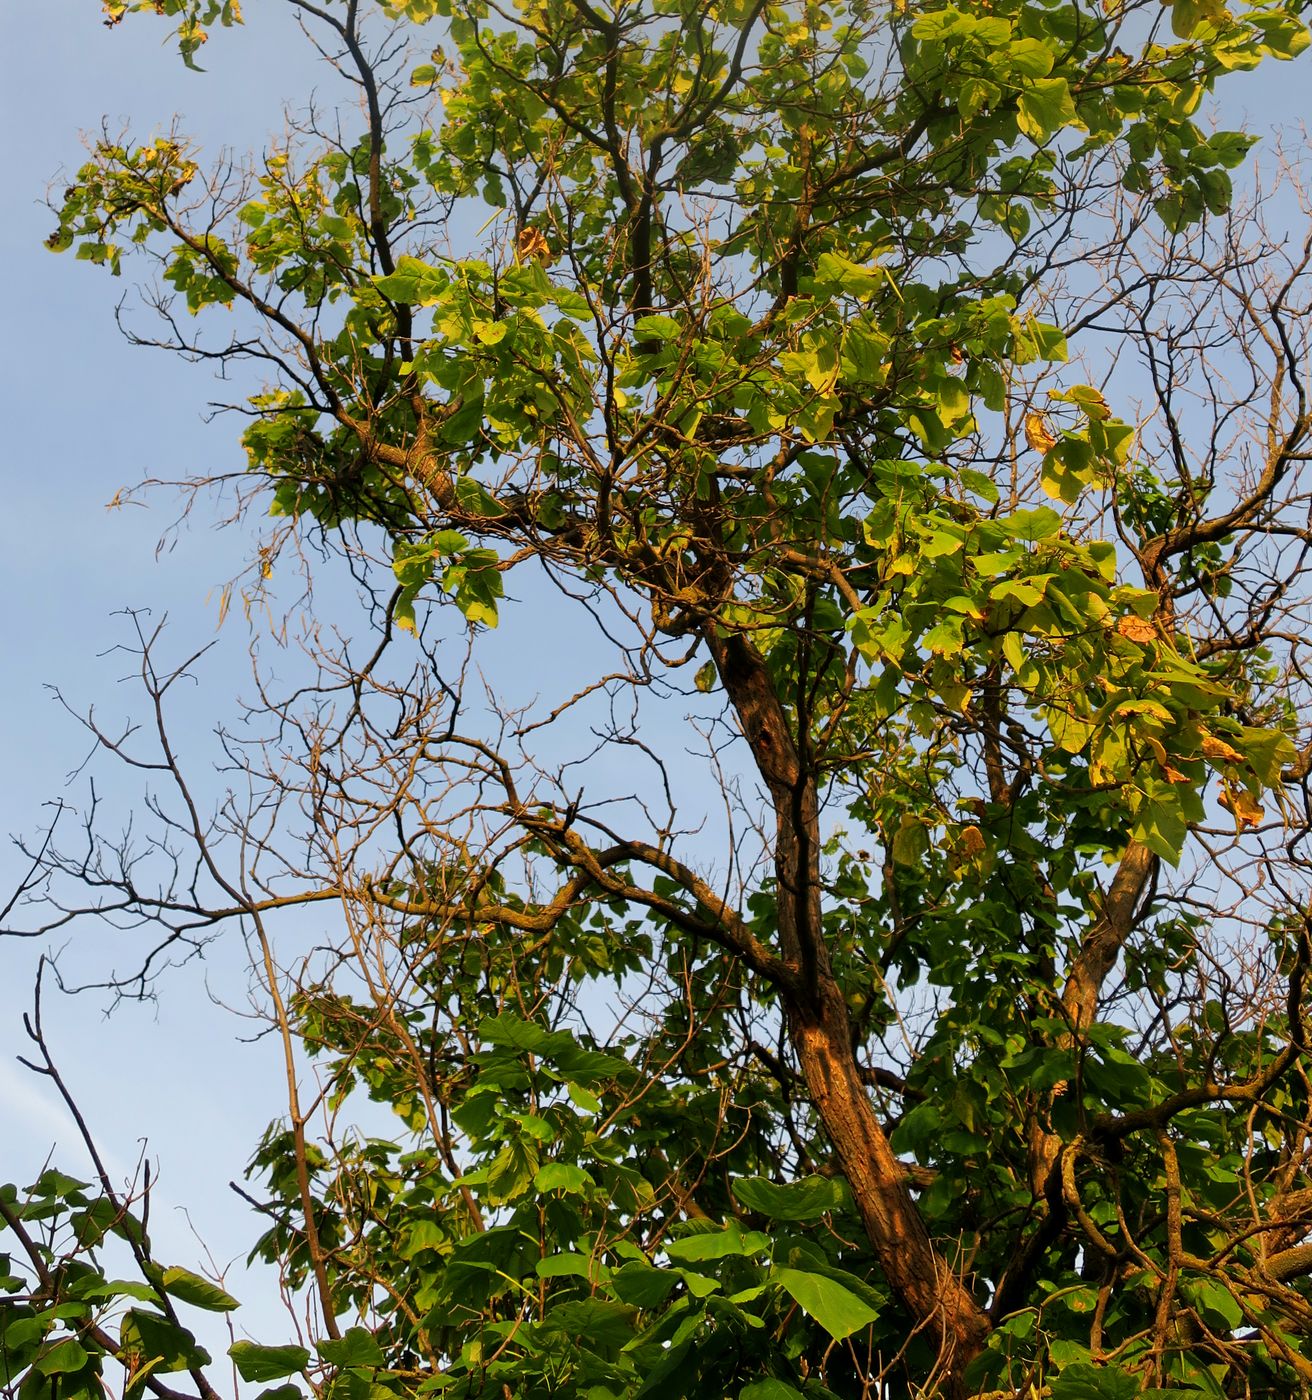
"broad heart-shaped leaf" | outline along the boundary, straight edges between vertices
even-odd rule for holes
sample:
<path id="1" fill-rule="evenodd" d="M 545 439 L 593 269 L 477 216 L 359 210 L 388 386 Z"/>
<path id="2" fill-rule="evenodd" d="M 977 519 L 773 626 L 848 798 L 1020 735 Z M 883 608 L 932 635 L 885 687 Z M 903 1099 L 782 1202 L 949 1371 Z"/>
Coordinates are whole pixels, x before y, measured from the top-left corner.
<path id="1" fill-rule="evenodd" d="M 522 1138 L 516 1138 L 504 1146 L 488 1166 L 484 1177 L 487 1199 L 493 1204 L 503 1204 L 522 1195 L 529 1189 L 538 1168 L 538 1152 L 535 1144 Z M 471 1173 L 461 1180 L 474 1182 L 479 1174 Z"/>
<path id="2" fill-rule="evenodd" d="M 307 1349 L 295 1345 L 265 1346 L 249 1341 L 237 1341 L 227 1351 L 243 1380 L 254 1382 L 276 1380 L 303 1372 L 309 1364 L 310 1354 Z"/>
<path id="3" fill-rule="evenodd" d="M 1002 522 L 1016 540 L 1034 543 L 1056 536 L 1061 529 L 1061 517 L 1056 511 L 1045 505 L 1034 509 L 1018 510 Z"/>
<path id="4" fill-rule="evenodd" d="M 1287 735 L 1276 729 L 1243 728 L 1239 739 L 1242 755 L 1264 786 L 1275 787 L 1280 780 L 1281 770 L 1288 764 L 1293 763 L 1296 757 L 1296 748 Z"/>
<path id="5" fill-rule="evenodd" d="M 1181 790 L 1182 785 L 1146 780 L 1145 792 L 1135 814 L 1136 820 L 1132 834 L 1136 839 L 1174 866 L 1178 864 L 1188 829 L 1185 810 L 1186 796 Z"/>
<path id="6" fill-rule="evenodd" d="M 776 1268 L 771 1271 L 771 1280 L 779 1283 L 802 1309 L 818 1323 L 836 1340 L 841 1340 L 876 1320 L 878 1315 L 875 1310 L 845 1287 L 821 1275 L 788 1268 Z"/>
<path id="7" fill-rule="evenodd" d="M 675 1271 L 659 1269 L 641 1262 L 635 1261 L 624 1265 L 613 1274 L 610 1281 L 612 1291 L 624 1302 L 645 1309 L 654 1308 L 664 1301 L 681 1280 Z"/>
<path id="8" fill-rule="evenodd" d="M 1193 1285 L 1192 1290 L 1196 1306 L 1211 1327 L 1231 1331 L 1238 1329 L 1243 1323 L 1243 1311 L 1239 1303 L 1225 1284 L 1215 1280 L 1204 1279 Z"/>
<path id="9" fill-rule="evenodd" d="M 1044 143 L 1059 130 L 1076 120 L 1076 112 L 1066 78 L 1040 78 L 1022 91 L 1017 101 L 1017 123 L 1022 132 L 1038 144 Z"/>
<path id="10" fill-rule="evenodd" d="M 142 1362 L 154 1361 L 156 1371 L 176 1371 L 209 1364 L 211 1359 L 207 1351 L 198 1345 L 190 1332 L 156 1312 L 131 1309 L 124 1315 L 120 1328 L 120 1352 L 134 1354 Z"/>
<path id="11" fill-rule="evenodd" d="M 40 1354 L 33 1363 L 33 1369 L 43 1376 L 49 1377 L 80 1371 L 90 1358 L 88 1352 L 75 1338 L 65 1337 L 56 1341 Z"/>
<path id="12" fill-rule="evenodd" d="M 1174 0 L 1171 6 L 1171 27 L 1177 37 L 1185 39 L 1189 38 L 1205 16 L 1209 7 L 1197 0 Z"/>
<path id="13" fill-rule="evenodd" d="M 731 1256 L 758 1255 L 770 1247 L 770 1238 L 758 1231 L 743 1232 L 736 1221 L 730 1220 L 722 1230 L 692 1234 L 666 1243 L 664 1249 L 669 1258 L 681 1262 L 698 1262 Z"/>
<path id="14" fill-rule="evenodd" d="M 549 1031 L 510 1012 L 483 1020 L 479 1027 L 479 1038 L 490 1045 L 533 1054 L 552 1063 L 572 1080 L 587 1087 L 612 1079 L 631 1075 L 631 1067 L 620 1057 L 585 1048 L 567 1030 Z"/>
<path id="15" fill-rule="evenodd" d="M 316 1348 L 322 1359 L 336 1366 L 381 1366 L 384 1361 L 383 1352 L 373 1334 L 363 1326 L 352 1326 L 339 1339 L 329 1339 L 316 1343 Z"/>
<path id="16" fill-rule="evenodd" d="M 238 1301 L 216 1284 L 205 1278 L 180 1267 L 172 1267 L 164 1271 L 162 1282 L 166 1291 L 171 1297 L 208 1311 L 232 1311 L 240 1306 Z"/>
<path id="17" fill-rule="evenodd" d="M 139 1281 L 110 1279 L 86 1284 L 78 1288 L 76 1296 L 90 1299 L 131 1298 L 137 1301 L 154 1304 L 158 1303 L 158 1295 L 155 1289 Z"/>
<path id="18" fill-rule="evenodd" d="M 77 1199 L 90 1185 L 55 1169 L 51 1168 L 43 1172 L 36 1182 L 26 1189 L 26 1194 L 42 1199 Z"/>
<path id="19" fill-rule="evenodd" d="M 634 335 L 639 341 L 676 339 L 681 333 L 682 329 L 679 321 L 667 315 L 652 314 L 638 318 L 634 324 Z"/>
<path id="20" fill-rule="evenodd" d="M 541 1279 L 568 1277 L 592 1278 L 597 1269 L 592 1257 L 576 1252 L 570 1252 L 544 1257 L 535 1266 L 535 1274 Z"/>
<path id="21" fill-rule="evenodd" d="M 848 1200 L 848 1193 L 844 1184 L 838 1179 L 813 1175 L 797 1181 L 780 1185 L 763 1178 L 748 1178 L 733 1182 L 732 1192 L 743 1205 L 772 1219 L 791 1222 L 817 1220 L 825 1214 L 842 1208 Z"/>
<path id="22" fill-rule="evenodd" d="M 1166 1400 L 1166 1396 L 1177 1396 L 1183 1393 L 1177 1390 L 1147 1389 L 1142 1387 L 1141 1379 L 1115 1365 L 1098 1366 L 1085 1362 L 1075 1362 L 1065 1367 L 1051 1381 L 1051 1400 Z"/>
<path id="23" fill-rule="evenodd" d="M 633 1340 L 638 1309 L 624 1304 L 600 1298 L 567 1301 L 550 1309 L 542 1326 L 552 1330 L 561 1330 L 573 1337 L 585 1340 L 604 1350 L 617 1350 Z"/>
<path id="24" fill-rule="evenodd" d="M 886 286 L 888 274 L 880 266 L 859 264 L 831 251 L 822 252 L 817 261 L 816 278 L 830 284 L 845 293 L 861 297 L 868 297 Z"/>
<path id="25" fill-rule="evenodd" d="M 374 278 L 374 285 L 383 295 L 396 302 L 406 304 L 425 304 L 437 300 L 442 294 L 445 279 L 439 270 L 415 258 L 404 256 L 397 261 L 396 270 L 390 275 Z"/>
<path id="26" fill-rule="evenodd" d="M 541 1167 L 537 1172 L 534 1179 L 535 1190 L 541 1193 L 553 1191 L 563 1191 L 567 1193 L 578 1194 L 584 1193 L 594 1185 L 593 1179 L 586 1170 L 570 1163 L 550 1162 Z"/>
<path id="27" fill-rule="evenodd" d="M 774 1378 L 749 1383 L 739 1391 L 738 1400 L 802 1400 L 803 1393 L 787 1382 Z"/>

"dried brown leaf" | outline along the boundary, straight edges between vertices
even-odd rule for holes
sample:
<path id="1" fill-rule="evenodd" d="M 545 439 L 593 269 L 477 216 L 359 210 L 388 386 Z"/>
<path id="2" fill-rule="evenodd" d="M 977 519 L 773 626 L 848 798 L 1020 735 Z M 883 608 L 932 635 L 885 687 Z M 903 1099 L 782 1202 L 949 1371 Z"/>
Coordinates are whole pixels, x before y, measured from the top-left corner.
<path id="1" fill-rule="evenodd" d="M 1118 619 L 1115 630 L 1122 636 L 1139 644 L 1147 644 L 1158 640 L 1159 634 L 1156 625 L 1150 620 L 1144 619 L 1132 614 L 1127 614 Z"/>
<path id="2" fill-rule="evenodd" d="M 520 261 L 537 260 L 545 266 L 552 262 L 552 254 L 545 237 L 536 226 L 526 225 L 520 232 L 517 239 L 517 253 Z"/>
<path id="3" fill-rule="evenodd" d="M 1264 810 L 1245 789 L 1235 788 L 1226 785 L 1218 796 L 1218 801 L 1222 807 L 1231 812 L 1236 821 L 1236 830 L 1241 832 L 1248 828 L 1260 826 L 1265 817 Z"/>

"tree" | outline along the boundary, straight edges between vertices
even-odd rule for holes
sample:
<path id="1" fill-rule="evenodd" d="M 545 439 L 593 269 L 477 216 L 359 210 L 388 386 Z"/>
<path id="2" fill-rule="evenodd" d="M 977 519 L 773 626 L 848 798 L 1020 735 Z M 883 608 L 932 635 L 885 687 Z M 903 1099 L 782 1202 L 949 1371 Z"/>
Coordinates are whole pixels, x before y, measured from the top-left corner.
<path id="1" fill-rule="evenodd" d="M 157 843 L 145 855 L 95 833 L 83 851 L 48 836 L 29 882 L 61 923 L 117 915 L 158 925 L 164 949 L 240 924 L 251 940 L 286 1057 L 290 1103 L 252 1159 L 267 1228 L 255 1249 L 318 1308 L 314 1348 L 239 1341 L 232 1359 L 266 1393 L 639 1396 L 1306 1395 L 1312 1387 L 1312 1143 L 1304 1004 L 1309 957 L 1307 663 L 1308 246 L 1266 229 L 1289 190 L 1235 207 L 1230 177 L 1254 138 L 1203 126 L 1203 102 L 1221 77 L 1307 47 L 1299 5 L 1011 0 L 599 5 L 589 0 L 288 0 L 359 103 L 358 130 L 314 108 L 261 160 L 205 173 L 183 137 L 102 138 L 63 196 L 51 246 L 106 265 L 155 258 L 163 332 L 135 338 L 265 377 L 246 402 L 238 506 L 273 517 L 244 588 L 249 603 L 290 559 L 351 568 L 364 606 L 346 640 L 307 628 L 312 684 L 262 688 L 250 738 L 227 740 L 247 788 L 206 817 L 168 737 L 169 666 L 154 632 L 137 633 L 156 747 L 97 731 L 103 749 L 156 772 Z M 134 1202 L 52 1172 L 0 1202 L 19 1260 L 5 1317 L 5 1375 L 24 1397 L 97 1393 L 110 1355 L 131 1391 L 217 1393 L 178 1306 L 233 1307 L 222 1288 L 154 1260 Z M 450 660 L 460 630 L 475 661 L 514 584 L 543 594 L 543 626 L 585 628 L 599 667 L 536 711 L 480 699 L 476 673 Z M 649 740 L 654 706 L 697 714 L 727 815 L 717 841 L 678 809 L 684 757 Z M 235 0 L 106 0 L 110 25 L 141 9 L 173 17 L 189 64 L 212 24 L 239 21 Z M 329 932 L 292 955 L 274 932 L 285 911 L 319 905 Z M 352 1105 L 373 1098 L 400 1118 L 396 1142 L 365 1135 Z M 109 1282 L 103 1240 L 131 1247 L 142 1282 Z M 632 789 L 605 774 L 618 751 L 649 765 Z"/>

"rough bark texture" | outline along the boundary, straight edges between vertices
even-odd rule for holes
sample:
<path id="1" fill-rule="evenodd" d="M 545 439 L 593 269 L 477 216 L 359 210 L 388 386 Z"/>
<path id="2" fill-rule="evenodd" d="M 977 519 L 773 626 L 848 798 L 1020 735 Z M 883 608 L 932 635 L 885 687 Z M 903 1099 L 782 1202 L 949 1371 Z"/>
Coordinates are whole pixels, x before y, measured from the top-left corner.
<path id="1" fill-rule="evenodd" d="M 960 1372 L 986 1341 L 990 1323 L 956 1271 L 933 1244 L 908 1189 L 906 1168 L 895 1156 L 869 1101 L 852 1054 L 845 1006 L 838 986 L 828 980 L 821 989 L 822 1003 L 818 1017 L 794 1008 L 789 1018 L 791 1036 L 811 1097 L 850 1187 L 867 1234 L 890 1286 L 909 1310 L 937 1336 L 948 1394 L 962 1393 Z"/>
<path id="2" fill-rule="evenodd" d="M 1075 1035 L 1094 1020 L 1102 984 L 1114 966 L 1124 944 L 1133 928 L 1140 901 L 1152 877 L 1158 859 L 1148 848 L 1136 841 L 1130 841 L 1104 899 L 1101 911 L 1086 934 L 1067 978 L 1062 1000 L 1063 1009 Z"/>
<path id="3" fill-rule="evenodd" d="M 955 1269 L 934 1245 L 909 1190 L 906 1166 L 899 1162 L 876 1115 L 857 1064 L 846 1002 L 831 968 L 822 925 L 819 804 L 815 773 L 802 757 L 764 659 L 744 638 L 707 629 L 706 638 L 775 810 L 779 948 L 785 960 L 799 971 L 798 991 L 787 996 L 787 1026 L 812 1103 L 826 1130 L 888 1284 L 920 1324 L 937 1337 L 945 1392 L 964 1395 L 961 1372 L 987 1339 L 990 1322 Z"/>
<path id="4" fill-rule="evenodd" d="M 1135 924 L 1142 897 L 1153 876 L 1158 857 L 1138 841 L 1130 841 L 1103 900 L 1101 911 L 1086 933 L 1067 976 L 1060 1004 L 1071 1030 L 1060 1040 L 1063 1046 L 1075 1045 L 1083 1029 L 1095 1019 L 1100 992 Z M 1037 1112 L 1027 1125 L 1030 1183 L 1036 1198 L 1044 1198 L 1062 1146 L 1060 1138 L 1048 1129 Z"/>

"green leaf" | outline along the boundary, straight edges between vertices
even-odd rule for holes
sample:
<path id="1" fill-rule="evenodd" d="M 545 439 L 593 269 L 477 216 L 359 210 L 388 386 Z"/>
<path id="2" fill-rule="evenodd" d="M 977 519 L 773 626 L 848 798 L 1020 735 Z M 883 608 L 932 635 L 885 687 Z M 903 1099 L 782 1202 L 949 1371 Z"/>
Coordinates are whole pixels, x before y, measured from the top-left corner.
<path id="1" fill-rule="evenodd" d="M 91 1184 L 67 1175 L 53 1168 L 49 1168 L 43 1172 L 36 1182 L 28 1188 L 25 1194 L 46 1199 L 78 1200 Z"/>
<path id="2" fill-rule="evenodd" d="M 1084 1362 L 1076 1362 L 1063 1368 L 1051 1381 L 1051 1400 L 1141 1400 L 1146 1393 L 1139 1378 L 1114 1365 L 1098 1366 Z"/>
<path id="3" fill-rule="evenodd" d="M 1173 866 L 1178 864 L 1188 832 L 1188 823 L 1185 817 L 1183 784 L 1170 783 L 1148 780 L 1145 784 L 1146 789 L 1137 808 L 1132 836 Z"/>
<path id="4" fill-rule="evenodd" d="M 544 1194 L 555 1191 L 577 1194 L 584 1194 L 595 1185 L 593 1179 L 587 1171 L 575 1165 L 561 1162 L 549 1162 L 539 1169 L 534 1180 L 535 1190 Z"/>
<path id="5" fill-rule="evenodd" d="M 577 1253 L 567 1253 L 545 1257 L 539 1260 L 535 1266 L 535 1274 L 540 1278 L 577 1277 L 591 1280 L 597 1267 L 590 1256 Z"/>
<path id="6" fill-rule="evenodd" d="M 1203 1278 L 1192 1284 L 1192 1291 L 1198 1308 L 1209 1325 L 1224 1332 L 1231 1332 L 1241 1327 L 1244 1321 L 1243 1309 L 1230 1290 L 1219 1280 Z"/>
<path id="7" fill-rule="evenodd" d="M 964 623 L 962 617 L 955 615 L 947 615 L 926 632 L 922 640 L 925 648 L 934 655 L 953 656 L 960 654 L 964 647 Z"/>
<path id="8" fill-rule="evenodd" d="M 462 510 L 484 519 L 495 519 L 506 514 L 506 508 L 474 477 L 467 475 L 458 475 L 453 483 L 456 500 Z M 465 548 L 468 542 L 456 531 L 440 531 L 438 536 L 455 538 L 459 543 L 440 552 L 456 553 Z"/>
<path id="9" fill-rule="evenodd" d="M 789 1183 L 777 1184 L 764 1178 L 745 1178 L 732 1183 L 733 1193 L 744 1206 L 775 1220 L 794 1222 L 818 1220 L 828 1213 L 844 1209 L 850 1202 L 850 1196 L 845 1183 L 836 1178 L 813 1175 Z"/>
<path id="10" fill-rule="evenodd" d="M 1035 606 L 1043 600 L 1044 591 L 1033 583 L 1019 580 L 1002 580 L 988 591 L 990 599 L 997 601 L 1012 599 L 1027 608 Z"/>
<path id="11" fill-rule="evenodd" d="M 215 1283 L 180 1267 L 165 1269 L 162 1280 L 164 1289 L 171 1297 L 205 1310 L 218 1312 L 231 1311 L 239 1307 L 239 1302 Z"/>
<path id="12" fill-rule="evenodd" d="M 1260 729 L 1246 726 L 1240 731 L 1236 742 L 1244 757 L 1251 766 L 1260 783 L 1266 788 L 1274 788 L 1280 783 L 1282 770 L 1294 762 L 1297 756 L 1296 747 L 1286 734 L 1277 729 Z"/>
<path id="13" fill-rule="evenodd" d="M 747 1384 L 738 1392 L 738 1400 L 803 1400 L 803 1393 L 787 1382 L 773 1378 L 769 1378 Z"/>
<path id="14" fill-rule="evenodd" d="M 1054 55 L 1048 44 L 1038 38 L 1021 38 L 1009 44 L 1006 55 L 1013 73 L 1020 76 L 1038 79 L 1045 78 L 1050 73 L 1054 63 Z"/>
<path id="15" fill-rule="evenodd" d="M 438 293 L 439 286 L 437 270 L 416 259 L 404 256 L 398 259 L 395 272 L 389 275 L 373 278 L 373 284 L 382 295 L 399 304 L 424 304 L 434 299 Z"/>
<path id="16" fill-rule="evenodd" d="M 956 530 L 936 529 L 930 531 L 920 544 L 921 553 L 928 558 L 935 558 L 955 554 L 962 550 L 964 541 L 961 533 Z"/>
<path id="17" fill-rule="evenodd" d="M 73 1337 L 64 1337 L 45 1348 L 32 1364 L 34 1370 L 45 1376 L 52 1376 L 79 1371 L 85 1366 L 89 1359 L 88 1351 Z"/>
<path id="18" fill-rule="evenodd" d="M 532 1186 L 539 1164 L 539 1150 L 534 1142 L 518 1137 L 504 1146 L 493 1159 L 483 1174 L 487 1199 L 494 1205 L 501 1205 L 523 1196 Z M 471 1173 L 462 1181 L 472 1181 L 476 1177 Z"/>
<path id="19" fill-rule="evenodd" d="M 818 257 L 816 265 L 816 277 L 834 289 L 861 298 L 867 298 L 888 286 L 888 276 L 883 267 L 858 264 L 833 251 L 825 251 Z"/>
<path id="20" fill-rule="evenodd" d="M 679 1275 L 671 1270 L 659 1269 L 642 1262 L 635 1261 L 625 1264 L 613 1273 L 610 1282 L 611 1288 L 622 1301 L 645 1310 L 657 1307 L 663 1302 L 679 1283 Z"/>
<path id="21" fill-rule="evenodd" d="M 235 1364 L 242 1379 L 251 1382 L 265 1382 L 304 1372 L 310 1363 L 310 1351 L 296 1345 L 266 1346 L 245 1340 L 234 1343 L 228 1350 L 228 1354 Z"/>
<path id="22" fill-rule="evenodd" d="M 896 864 L 911 867 L 918 866 L 929 850 L 929 838 L 924 824 L 916 817 L 909 813 L 903 813 L 891 844 L 891 855 Z"/>
<path id="23" fill-rule="evenodd" d="M 1045 541 L 1059 533 L 1061 526 L 1061 517 L 1051 508 L 1045 506 L 1035 509 L 1017 511 L 1003 522 L 1015 539 L 1033 543 Z"/>
<path id="24" fill-rule="evenodd" d="M 316 1349 L 322 1360 L 339 1367 L 375 1367 L 383 1365 L 385 1359 L 382 1349 L 371 1331 L 361 1326 L 352 1326 L 339 1339 L 325 1339 L 316 1343 Z"/>
<path id="25" fill-rule="evenodd" d="M 1017 123 L 1023 133 L 1040 146 L 1064 127 L 1076 122 L 1077 116 L 1067 80 L 1061 77 L 1039 79 L 1021 92 L 1017 100 Z"/>
<path id="26" fill-rule="evenodd" d="M 1190 38 L 1206 15 L 1206 8 L 1201 0 L 1173 0 L 1171 7 L 1171 25 L 1173 33 L 1178 37 L 1184 39 Z"/>
<path id="27" fill-rule="evenodd" d="M 633 1340 L 637 1309 L 624 1304 L 601 1298 L 567 1301 L 550 1308 L 542 1324 L 547 1329 L 562 1331 L 575 1338 L 585 1340 L 606 1349 L 617 1350 Z"/>
<path id="28" fill-rule="evenodd" d="M 1047 495 L 1069 505 L 1078 501 L 1088 482 L 1089 474 L 1087 466 L 1083 469 L 1073 469 L 1070 464 L 1071 452 L 1062 450 L 1088 445 L 1068 440 L 1057 443 L 1056 447 L 1044 456 L 1041 473 L 1041 483 Z"/>
<path id="29" fill-rule="evenodd" d="M 1020 340 L 1026 351 L 1026 358 L 1032 357 L 1048 362 L 1064 363 L 1069 357 L 1069 350 L 1064 332 L 1059 327 L 1045 323 L 1031 317 L 1025 323 Z"/>
<path id="30" fill-rule="evenodd" d="M 757 1231 L 743 1231 L 736 1221 L 730 1220 L 720 1230 L 687 1235 L 665 1243 L 664 1250 L 668 1257 L 679 1262 L 699 1262 L 733 1256 L 756 1256 L 770 1249 L 769 1236 Z"/>
<path id="31" fill-rule="evenodd" d="M 964 120 L 971 121 L 981 110 L 992 109 L 1003 97 L 1003 89 L 995 83 L 981 77 L 966 77 L 962 82 L 957 93 L 957 108 Z"/>
<path id="32" fill-rule="evenodd" d="M 991 506 L 999 501 L 999 490 L 993 480 L 984 473 L 972 469 L 964 468 L 957 473 L 964 488 L 981 498 Z"/>
<path id="33" fill-rule="evenodd" d="M 1096 726 L 1073 711 L 1059 706 L 1050 706 L 1044 708 L 1044 714 L 1054 741 L 1065 752 L 1071 754 L 1081 754 L 1096 731 Z"/>
<path id="34" fill-rule="evenodd" d="M 159 1300 L 157 1291 L 149 1285 L 138 1281 L 128 1280 L 101 1280 L 78 1289 L 78 1296 L 93 1299 L 122 1297 L 157 1305 Z"/>
<path id="35" fill-rule="evenodd" d="M 198 1345 L 192 1333 L 157 1312 L 131 1309 L 124 1316 L 120 1325 L 120 1346 L 122 1351 L 136 1354 L 143 1360 L 156 1362 L 155 1369 L 164 1372 L 179 1371 L 210 1364 L 208 1351 Z"/>
<path id="36" fill-rule="evenodd" d="M 571 1081 L 566 1086 L 570 1100 L 581 1110 L 586 1113 L 595 1114 L 601 1112 L 602 1104 L 600 1098 L 588 1089 Z"/>
<path id="37" fill-rule="evenodd" d="M 640 316 L 634 323 L 633 331 L 636 341 L 656 340 L 665 341 L 678 339 L 683 333 L 683 328 L 679 322 L 669 315 L 658 314 Z"/>
<path id="38" fill-rule="evenodd" d="M 878 1319 L 874 1309 L 843 1286 L 824 1276 L 794 1269 L 774 1267 L 770 1275 L 772 1281 L 779 1283 L 798 1305 L 836 1340 L 841 1340 Z"/>

